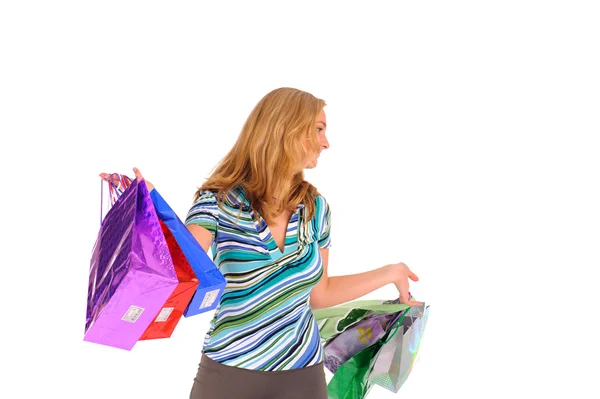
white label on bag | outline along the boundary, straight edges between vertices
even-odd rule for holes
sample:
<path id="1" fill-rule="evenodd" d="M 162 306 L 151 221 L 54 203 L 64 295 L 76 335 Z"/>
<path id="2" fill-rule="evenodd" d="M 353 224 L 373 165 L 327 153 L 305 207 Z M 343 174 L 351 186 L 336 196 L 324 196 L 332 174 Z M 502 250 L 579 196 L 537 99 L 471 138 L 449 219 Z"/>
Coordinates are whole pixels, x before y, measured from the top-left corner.
<path id="1" fill-rule="evenodd" d="M 135 323 L 140 316 L 144 310 L 144 308 L 139 307 L 132 305 L 131 305 L 129 309 L 123 317 L 122 320 L 133 323 Z"/>
<path id="2" fill-rule="evenodd" d="M 163 308 L 160 312 L 155 321 L 156 322 L 164 322 L 167 320 L 174 309 L 175 308 L 171 307 L 169 308 Z"/>
<path id="3" fill-rule="evenodd" d="M 219 289 L 207 292 L 204 298 L 200 307 L 200 309 L 201 309 L 212 306 L 212 305 L 216 299 L 220 291 Z"/>

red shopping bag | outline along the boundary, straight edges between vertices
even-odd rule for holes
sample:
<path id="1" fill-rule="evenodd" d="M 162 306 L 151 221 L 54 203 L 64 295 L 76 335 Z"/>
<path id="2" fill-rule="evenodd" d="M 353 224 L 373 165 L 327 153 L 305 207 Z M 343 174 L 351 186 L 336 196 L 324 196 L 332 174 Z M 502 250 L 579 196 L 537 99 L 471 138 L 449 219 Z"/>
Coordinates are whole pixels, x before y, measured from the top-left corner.
<path id="1" fill-rule="evenodd" d="M 179 283 L 156 317 L 143 334 L 140 339 L 141 340 L 164 338 L 170 337 L 197 289 L 199 282 L 196 276 L 169 228 L 161 221 L 160 223 L 169 248 Z"/>

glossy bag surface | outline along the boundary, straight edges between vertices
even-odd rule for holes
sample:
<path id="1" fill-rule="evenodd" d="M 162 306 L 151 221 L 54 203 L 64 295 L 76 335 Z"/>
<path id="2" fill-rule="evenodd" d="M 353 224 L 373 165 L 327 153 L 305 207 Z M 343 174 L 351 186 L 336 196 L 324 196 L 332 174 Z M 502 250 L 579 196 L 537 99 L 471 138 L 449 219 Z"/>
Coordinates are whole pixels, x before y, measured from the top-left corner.
<path id="1" fill-rule="evenodd" d="M 127 188 L 111 208 L 102 222 L 94 247 L 90 267 L 84 341 L 92 342 L 127 350 L 132 348 L 155 318 L 178 284 L 176 272 L 165 237 L 144 181 L 140 182 L 135 180 Z"/>

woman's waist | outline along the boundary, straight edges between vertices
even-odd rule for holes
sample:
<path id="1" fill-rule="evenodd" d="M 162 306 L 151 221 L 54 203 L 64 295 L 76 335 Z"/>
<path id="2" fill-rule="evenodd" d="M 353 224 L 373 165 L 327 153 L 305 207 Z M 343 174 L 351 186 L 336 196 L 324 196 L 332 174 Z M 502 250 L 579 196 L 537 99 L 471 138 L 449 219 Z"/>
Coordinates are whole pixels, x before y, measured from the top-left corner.
<path id="1" fill-rule="evenodd" d="M 249 315 L 225 316 L 222 313 L 215 315 L 208 334 L 209 340 L 217 346 L 235 342 L 255 342 L 272 340 L 276 337 L 280 340 L 314 335 L 315 330 L 318 336 L 318 327 L 311 310 L 308 307 L 295 313 L 281 313 L 258 316 L 253 317 Z"/>
<path id="2" fill-rule="evenodd" d="M 322 373 L 324 370 L 324 362 L 322 358 L 319 358 L 314 362 L 300 366 L 296 368 L 282 369 L 252 369 L 236 363 L 235 360 L 214 360 L 211 356 L 218 358 L 215 354 L 209 353 L 209 355 L 203 351 L 200 366 L 207 369 L 220 372 L 225 372 L 231 375 L 246 373 L 248 373 L 259 376 L 288 376 L 317 371 Z"/>

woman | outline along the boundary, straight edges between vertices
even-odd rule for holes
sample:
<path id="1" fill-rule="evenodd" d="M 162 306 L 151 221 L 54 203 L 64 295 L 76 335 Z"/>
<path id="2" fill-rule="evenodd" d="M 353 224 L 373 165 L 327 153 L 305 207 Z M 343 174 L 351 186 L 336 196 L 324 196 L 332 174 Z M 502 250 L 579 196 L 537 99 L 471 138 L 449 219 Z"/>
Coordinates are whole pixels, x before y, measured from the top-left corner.
<path id="1" fill-rule="evenodd" d="M 201 361 L 190 395 L 190 399 L 251 398 L 297 398 L 326 399 L 327 393 L 319 331 L 311 310 L 340 304 L 357 299 L 389 283 L 396 284 L 402 304 L 417 305 L 421 303 L 409 301 L 408 280 L 419 281 L 404 263 L 390 264 L 368 272 L 352 275 L 329 277 L 327 273 L 330 242 L 330 209 L 326 200 L 304 177 L 303 169 L 316 167 L 321 152 L 329 147 L 326 132 L 325 102 L 306 92 L 291 88 L 279 88 L 264 96 L 250 114 L 236 143 L 209 178 L 198 190 L 185 223 L 206 252 L 211 247 L 214 261 L 227 280 L 227 287 L 216 310 L 205 339 Z M 137 179 L 142 179 L 141 173 L 134 168 Z M 147 181 L 149 191 L 154 187 Z"/>

